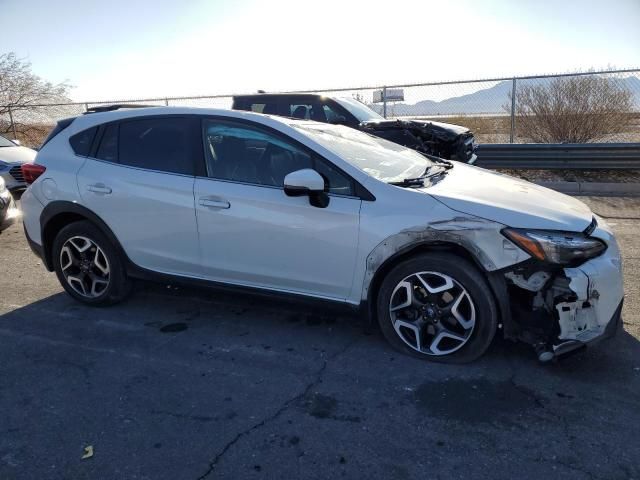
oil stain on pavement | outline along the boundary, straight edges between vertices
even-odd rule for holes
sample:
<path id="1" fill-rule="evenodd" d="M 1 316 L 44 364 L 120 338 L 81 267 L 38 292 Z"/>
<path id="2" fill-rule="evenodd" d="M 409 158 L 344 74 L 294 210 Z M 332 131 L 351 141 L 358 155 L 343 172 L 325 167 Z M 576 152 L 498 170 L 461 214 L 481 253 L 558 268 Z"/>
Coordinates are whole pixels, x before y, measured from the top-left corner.
<path id="1" fill-rule="evenodd" d="M 442 417 L 460 422 L 483 423 L 491 422 L 501 417 L 522 414 L 529 410 L 537 408 L 544 408 L 543 401 L 531 390 L 523 386 L 516 385 L 512 380 L 490 381 L 483 378 L 474 379 L 449 379 L 441 381 L 423 383 L 412 393 L 413 399 L 418 408 L 425 410 L 433 417 Z"/>

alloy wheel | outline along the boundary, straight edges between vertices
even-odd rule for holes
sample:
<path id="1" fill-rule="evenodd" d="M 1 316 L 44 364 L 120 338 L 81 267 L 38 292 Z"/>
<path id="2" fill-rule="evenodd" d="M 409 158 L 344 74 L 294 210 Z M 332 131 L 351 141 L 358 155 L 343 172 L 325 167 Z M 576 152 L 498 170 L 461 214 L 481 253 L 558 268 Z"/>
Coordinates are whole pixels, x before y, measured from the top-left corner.
<path id="1" fill-rule="evenodd" d="M 443 273 L 429 271 L 411 274 L 398 283 L 393 291 L 389 304 L 389 311 L 392 324 L 398 336 L 411 348 L 423 354 L 438 356 L 448 355 L 459 349 L 468 342 L 474 330 L 476 322 L 476 310 L 473 300 L 465 288 L 453 278 Z"/>
<path id="2" fill-rule="evenodd" d="M 75 236 L 68 239 L 64 244 L 60 253 L 60 265 L 63 276 L 70 287 L 78 294 L 88 298 L 96 298 L 103 294 L 109 285 L 110 277 L 110 269 L 109 262 L 103 250 L 92 240 L 83 236 Z"/>

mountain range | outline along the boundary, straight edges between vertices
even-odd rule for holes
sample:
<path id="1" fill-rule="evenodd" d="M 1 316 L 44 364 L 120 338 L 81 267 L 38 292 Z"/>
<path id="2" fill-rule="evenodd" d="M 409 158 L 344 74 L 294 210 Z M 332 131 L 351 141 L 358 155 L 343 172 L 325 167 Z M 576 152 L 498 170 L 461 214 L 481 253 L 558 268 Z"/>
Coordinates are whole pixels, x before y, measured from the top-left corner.
<path id="1" fill-rule="evenodd" d="M 441 101 L 424 100 L 411 104 L 400 102 L 395 102 L 387 104 L 387 112 L 394 116 L 418 116 L 472 114 L 493 114 L 506 113 L 504 106 L 510 103 L 510 94 L 513 81 L 507 80 L 498 83 L 490 88 L 482 89 L 472 93 L 456 97 L 452 97 Z M 636 106 L 640 109 L 640 78 L 633 76 L 617 79 L 623 86 L 632 92 Z M 518 80 L 516 84 L 516 92 L 519 85 L 538 85 L 550 83 L 554 78 L 542 78 L 538 79 Z M 382 104 L 377 104 L 370 106 L 379 113 L 382 113 Z"/>

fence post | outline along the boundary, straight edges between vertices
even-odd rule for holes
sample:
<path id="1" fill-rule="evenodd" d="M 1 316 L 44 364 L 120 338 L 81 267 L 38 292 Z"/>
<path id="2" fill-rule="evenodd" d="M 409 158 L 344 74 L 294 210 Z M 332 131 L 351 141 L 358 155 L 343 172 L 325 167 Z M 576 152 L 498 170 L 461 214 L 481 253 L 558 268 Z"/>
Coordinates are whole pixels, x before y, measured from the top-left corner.
<path id="1" fill-rule="evenodd" d="M 516 78 L 514 77 L 512 81 L 511 107 L 511 115 L 510 138 L 510 143 L 512 144 L 514 143 L 515 121 L 516 94 Z"/>
<path id="2" fill-rule="evenodd" d="M 85 108 L 85 112 L 87 112 L 89 108 L 88 103 L 86 103 L 84 104 Z"/>
<path id="3" fill-rule="evenodd" d="M 383 117 L 386 118 L 387 118 L 387 98 L 386 100 L 387 94 L 387 88 L 388 87 L 384 86 L 382 91 L 383 109 Z"/>
<path id="4" fill-rule="evenodd" d="M 169 103 L 168 98 L 165 98 L 165 106 L 169 106 Z"/>
<path id="5" fill-rule="evenodd" d="M 14 122 L 12 113 L 11 106 L 8 106 L 8 112 L 14 139 L 17 139 L 15 123 Z"/>

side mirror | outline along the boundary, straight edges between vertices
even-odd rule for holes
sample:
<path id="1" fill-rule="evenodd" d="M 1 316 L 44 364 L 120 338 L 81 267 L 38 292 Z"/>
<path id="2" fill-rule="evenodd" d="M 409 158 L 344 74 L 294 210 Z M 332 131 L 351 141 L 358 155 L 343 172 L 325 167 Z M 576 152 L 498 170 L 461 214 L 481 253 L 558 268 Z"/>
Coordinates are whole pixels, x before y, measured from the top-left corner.
<path id="1" fill-rule="evenodd" d="M 310 204 L 315 207 L 322 208 L 326 208 L 329 203 L 329 197 L 326 192 L 325 181 L 323 177 L 316 171 L 312 169 L 302 169 L 290 173 L 284 177 L 284 191 L 287 196 L 308 196 Z"/>
<path id="2" fill-rule="evenodd" d="M 22 145 L 20 141 L 17 139 L 13 139 L 12 141 L 15 145 L 20 146 Z"/>

